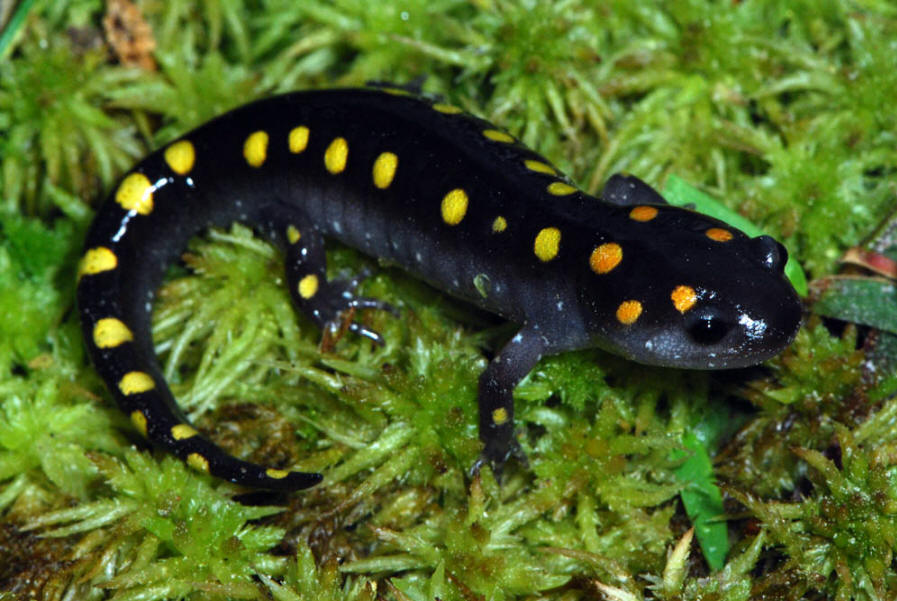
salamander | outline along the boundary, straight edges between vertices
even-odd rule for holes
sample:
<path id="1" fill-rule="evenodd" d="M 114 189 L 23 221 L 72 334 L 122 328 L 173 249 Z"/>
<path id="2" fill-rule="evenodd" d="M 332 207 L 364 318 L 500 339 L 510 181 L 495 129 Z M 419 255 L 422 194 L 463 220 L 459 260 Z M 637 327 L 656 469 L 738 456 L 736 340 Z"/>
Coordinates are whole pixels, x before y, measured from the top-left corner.
<path id="1" fill-rule="evenodd" d="M 347 324 L 350 331 L 380 342 L 380 335 L 356 319 L 356 309 L 387 307 L 382 301 L 353 295 L 354 282 L 326 278 L 324 241 L 327 237 L 399 266 L 441 290 L 519 325 L 519 330 L 491 360 L 478 381 L 479 435 L 485 447 L 480 459 L 501 466 L 514 446 L 514 389 L 543 356 L 596 346 L 640 363 L 688 369 L 735 368 L 757 364 L 779 353 L 794 337 L 801 321 L 801 303 L 782 271 L 788 253 L 769 236 L 750 237 L 721 221 L 667 204 L 659 193 L 632 175 L 611 176 L 599 199 L 576 188 L 557 168 L 504 131 L 449 104 L 387 89 L 339 89 L 291 93 L 253 102 L 210 121 L 144 158 L 120 180 L 90 226 L 78 272 L 77 297 L 85 341 L 93 364 L 121 408 L 145 437 L 185 460 L 191 467 L 250 488 L 297 491 L 320 482 L 322 475 L 253 464 L 226 454 L 189 424 L 163 378 L 151 341 L 150 318 L 153 296 L 166 268 L 192 237 L 205 228 L 243 221 L 284 250 L 288 288 L 297 307 L 325 331 Z"/>

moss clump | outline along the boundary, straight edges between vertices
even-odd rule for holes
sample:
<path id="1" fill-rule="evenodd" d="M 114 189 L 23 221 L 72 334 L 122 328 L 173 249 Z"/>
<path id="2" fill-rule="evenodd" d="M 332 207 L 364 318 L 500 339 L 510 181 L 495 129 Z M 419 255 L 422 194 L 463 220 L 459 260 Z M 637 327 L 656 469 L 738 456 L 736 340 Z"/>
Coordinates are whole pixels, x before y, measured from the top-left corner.
<path id="1" fill-rule="evenodd" d="M 893 340 L 811 319 L 790 350 L 761 369 L 714 375 L 642 368 L 592 350 L 546 359 L 517 390 L 518 437 L 530 463 L 507 465 L 500 484 L 487 468 L 475 479 L 467 473 L 477 453 L 475 392 L 478 372 L 514 328 L 499 325 L 389 268 L 377 268 L 360 292 L 391 302 L 401 316 L 369 311 L 359 317 L 385 336 L 383 348 L 346 336 L 322 353 L 317 329 L 292 310 L 282 280 L 282 257 L 242 226 L 215 231 L 193 242 L 158 294 L 154 339 L 177 398 L 198 424 L 233 454 L 276 465 L 325 472 L 325 485 L 287 498 L 253 494 L 236 503 L 237 491 L 142 445 L 83 358 L 73 299 L 74 265 L 83 229 L 105 192 L 137 157 L 235 105 L 271 93 L 328 85 L 362 85 L 365 81 L 420 82 L 423 90 L 492 120 L 536 148 L 593 192 L 614 171 L 629 171 L 659 186 L 674 173 L 784 240 L 812 278 L 831 273 L 842 249 L 856 243 L 892 205 L 897 119 L 894 115 L 896 12 L 886 4 L 738 2 L 726 7 L 702 0 L 675 3 L 418 0 L 373 3 L 361 0 L 142 2 L 135 8 L 155 41 L 155 72 L 116 65 L 100 32 L 104 8 L 95 0 L 21 2 L 0 40 L 0 441 L 0 590 L 78 597 L 344 599 L 588 598 L 600 594 L 615 599 L 893 598 L 893 421 L 896 415 Z M 376 263 L 336 246 L 329 251 L 331 277 L 355 273 Z M 716 548 L 732 547 L 725 562 L 692 539 L 691 525 L 713 530 Z M 725 501 L 695 510 L 691 494 Z M 34 561 L 4 561 L 14 553 Z"/>

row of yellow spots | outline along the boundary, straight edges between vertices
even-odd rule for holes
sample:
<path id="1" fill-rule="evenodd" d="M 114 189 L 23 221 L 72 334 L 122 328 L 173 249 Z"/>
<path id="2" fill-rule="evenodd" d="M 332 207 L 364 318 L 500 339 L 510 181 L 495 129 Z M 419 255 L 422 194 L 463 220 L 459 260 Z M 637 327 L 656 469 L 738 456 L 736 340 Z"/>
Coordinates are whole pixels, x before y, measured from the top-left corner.
<path id="1" fill-rule="evenodd" d="M 527 159 L 523 161 L 525 167 L 531 171 L 542 174 L 554 176 L 559 176 L 558 172 L 551 166 L 541 161 L 531 159 Z M 546 191 L 553 196 L 566 196 L 574 193 L 578 191 L 575 187 L 562 181 L 555 181 L 546 186 Z M 513 143 L 516 141 L 514 137 L 504 132 L 494 129 L 485 129 L 482 133 L 486 138 L 492 141 L 502 143 Z"/>
<path id="2" fill-rule="evenodd" d="M 319 279 L 317 275 L 313 274 L 309 274 L 301 278 L 297 286 L 298 292 L 301 298 L 306 299 L 311 299 L 317 292 L 319 288 Z M 286 230 L 288 242 L 292 245 L 297 244 L 301 238 L 301 232 L 293 225 L 289 225 Z"/>
<path id="3" fill-rule="evenodd" d="M 458 188 L 450 191 L 443 198 L 441 204 L 441 213 L 443 221 L 447 224 L 453 226 L 459 224 L 466 214 L 469 203 L 469 198 L 465 190 Z M 541 261 L 546 262 L 556 257 L 559 249 L 560 237 L 560 232 L 557 228 L 549 227 L 541 230 L 537 235 L 534 242 L 534 253 Z M 542 174 L 557 176 L 557 171 L 551 166 L 541 161 L 530 159 L 524 159 L 524 166 L 531 171 Z M 516 140 L 510 135 L 497 129 L 486 129 L 481 133 L 489 140 L 500 143 L 512 143 Z M 575 188 L 563 182 L 554 182 L 546 188 L 552 195 L 566 195 L 575 192 Z M 491 228 L 493 233 L 501 233 L 507 231 L 508 223 L 504 216 L 499 215 L 493 220 Z M 437 104 L 432 107 L 438 111 L 450 114 L 459 113 L 460 109 L 446 105 Z"/>
<path id="4" fill-rule="evenodd" d="M 375 186 L 379 189 L 387 189 L 393 181 L 398 167 L 398 157 L 394 152 L 381 152 L 374 162 L 372 169 L 372 179 Z M 328 172 L 335 175 L 344 172 L 348 164 L 349 148 L 348 141 L 343 137 L 336 137 L 330 143 L 324 152 L 324 166 Z M 250 134 L 244 142 L 243 155 L 248 164 L 253 167 L 261 167 L 267 159 L 269 136 L 267 132 L 259 130 Z M 310 129 L 304 125 L 293 128 L 288 135 L 288 147 L 291 153 L 296 154 L 304 152 L 308 146 L 310 135 Z"/>
<path id="5" fill-rule="evenodd" d="M 554 176 L 559 176 L 558 172 L 551 166 L 541 161 L 531 159 L 527 159 L 523 161 L 526 168 L 534 172 Z M 482 131 L 482 135 L 491 141 L 508 144 L 516 142 L 515 138 L 508 133 L 495 129 L 488 128 Z M 547 191 L 551 194 L 557 196 L 570 195 L 578 190 L 574 187 L 562 182 L 554 182 L 547 187 Z M 449 104 L 439 103 L 434 103 L 431 108 L 439 112 L 452 115 L 461 113 L 462 109 Z"/>
<path id="6" fill-rule="evenodd" d="M 134 172 L 125 177 L 117 189 L 115 197 L 116 202 L 126 210 L 135 212 L 142 215 L 147 215 L 151 213 L 154 207 L 153 193 L 156 189 L 145 174 Z M 196 153 L 193 144 L 187 140 L 180 140 L 167 147 L 163 154 L 164 161 L 174 173 L 183 176 L 188 174 L 195 165 Z"/>
<path id="7" fill-rule="evenodd" d="M 448 192 L 443 198 L 441 204 L 442 219 L 448 225 L 457 225 L 462 221 L 468 210 L 469 198 L 465 190 L 457 188 Z M 390 152 L 381 152 L 374 161 L 372 169 L 372 181 L 378 189 L 387 189 L 394 180 L 399 161 L 397 154 Z M 337 137 L 331 141 L 324 153 L 324 164 L 327 171 L 333 175 L 344 171 L 348 162 L 349 146 L 345 138 Z M 250 166 L 259 167 L 266 160 L 269 136 L 265 131 L 256 131 L 249 135 L 244 144 L 244 157 Z M 535 252 L 541 260 L 548 261 L 556 256 L 560 233 L 554 228 L 547 228 L 537 240 Z M 288 145 L 292 153 L 301 153 L 307 148 L 310 131 L 307 126 L 297 126 L 288 134 Z M 527 158 L 524 162 L 525 167 L 534 172 L 556 176 L 558 171 L 546 163 Z M 512 143 L 516 140 L 510 135 L 497 129 L 485 129 L 482 133 L 489 140 L 501 143 Z M 547 189 L 549 193 L 558 196 L 572 194 L 577 189 L 563 182 L 552 182 Z M 507 222 L 504 216 L 497 216 L 493 222 L 491 230 L 497 234 L 507 230 Z M 433 109 L 448 114 L 456 114 L 461 112 L 459 108 L 444 104 L 434 104 Z M 303 289 L 312 296 L 317 289 L 317 283 L 312 284 L 310 280 Z"/>
<path id="8" fill-rule="evenodd" d="M 124 209 L 142 215 L 149 215 L 154 207 L 153 194 L 156 188 L 145 174 L 134 172 L 124 178 L 115 193 L 115 201 Z M 124 322 L 114 316 L 98 319 L 94 326 L 92 335 L 95 346 L 101 349 L 112 349 L 134 340 L 133 334 Z M 79 281 L 85 276 L 91 276 L 114 270 L 118 267 L 118 257 L 109 247 L 99 246 L 87 250 L 79 263 L 77 276 Z M 196 154 L 193 144 L 187 140 L 181 140 L 170 145 L 162 155 L 168 167 L 176 174 L 183 176 L 189 174 L 195 164 Z M 117 385 L 120 392 L 127 397 L 155 389 L 155 382 L 149 374 L 141 371 L 131 371 L 122 376 Z M 264 162 L 267 153 L 268 137 L 265 132 L 256 132 L 247 138 L 244 148 L 244 154 L 249 165 L 258 166 Z M 292 152 L 301 152 L 308 143 L 308 128 L 298 127 L 291 132 L 289 143 Z M 186 424 L 177 424 L 170 429 L 172 439 L 182 441 L 198 435 L 198 431 Z M 200 454 L 193 451 L 185 460 L 194 470 L 209 472 L 209 461 Z M 141 410 L 134 410 L 130 416 L 134 425 L 143 436 L 147 437 L 147 417 Z M 281 479 L 289 475 L 288 471 L 270 468 L 265 471 L 270 478 Z M 293 244 L 298 241 L 299 234 L 297 231 L 287 233 Z M 338 165 L 340 148 L 336 148 L 336 158 L 332 160 Z M 308 282 L 303 289 L 308 290 Z"/>
<path id="9" fill-rule="evenodd" d="M 187 464 L 194 469 L 201 472 L 208 473 L 209 469 L 209 465 L 208 460 L 199 453 L 194 452 L 189 454 L 186 460 Z M 177 424 L 171 428 L 172 437 L 176 440 L 183 440 L 198 435 L 197 431 L 187 424 Z M 130 417 L 133 424 L 138 431 L 146 438 L 148 434 L 147 428 L 148 422 L 146 415 L 140 410 L 131 411 Z"/>
<path id="10" fill-rule="evenodd" d="M 154 205 L 153 195 L 155 188 L 147 176 L 141 173 L 135 172 L 125 177 L 120 184 L 116 191 L 115 200 L 123 209 L 142 215 L 148 215 L 153 211 Z M 196 155 L 194 145 L 187 140 L 182 140 L 172 144 L 164 151 L 163 156 L 166 163 L 173 172 L 179 175 L 187 175 L 192 169 L 195 163 Z"/>
<path id="11" fill-rule="evenodd" d="M 188 424 L 182 423 L 174 425 L 170 430 L 170 434 L 175 441 L 183 441 L 194 437 L 199 434 L 197 430 Z M 191 452 L 186 459 L 186 463 L 192 468 L 200 472 L 209 473 L 209 462 L 203 455 L 197 452 Z M 144 438 L 148 437 L 148 421 L 145 413 L 140 410 L 133 410 L 130 415 L 131 422 Z M 266 469 L 266 475 L 275 479 L 281 479 L 286 477 L 289 473 L 289 471 L 271 468 Z"/>

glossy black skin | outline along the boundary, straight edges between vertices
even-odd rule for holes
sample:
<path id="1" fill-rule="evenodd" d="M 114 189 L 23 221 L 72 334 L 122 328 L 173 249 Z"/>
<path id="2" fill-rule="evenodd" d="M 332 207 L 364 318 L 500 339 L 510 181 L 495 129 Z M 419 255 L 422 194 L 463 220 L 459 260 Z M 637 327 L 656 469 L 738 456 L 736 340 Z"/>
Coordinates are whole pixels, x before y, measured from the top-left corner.
<path id="1" fill-rule="evenodd" d="M 175 174 L 166 164 L 160 149 L 134 167 L 156 184 L 153 213 L 139 216 L 110 200 L 99 211 L 87 237 L 86 248 L 109 247 L 120 260 L 117 269 L 80 279 L 78 301 L 90 356 L 124 411 L 142 410 L 147 418 L 148 438 L 182 457 L 196 452 L 208 461 L 211 474 L 251 487 L 289 490 L 312 486 L 321 475 L 295 472 L 284 478 L 272 479 L 258 466 L 229 457 L 200 435 L 182 441 L 171 438 L 171 426 L 186 422 L 163 379 L 150 340 L 150 306 L 165 267 L 181 252 L 190 237 L 208 226 L 244 221 L 286 250 L 288 284 L 298 307 L 324 328 L 341 322 L 340 314 L 350 303 L 351 284 L 324 281 L 323 237 L 331 237 L 371 255 L 394 262 L 438 288 L 521 325 L 521 329 L 489 365 L 479 380 L 480 436 L 486 445 L 482 458 L 500 466 L 512 448 L 514 387 L 544 355 L 597 346 L 646 364 L 705 369 L 741 367 L 756 364 L 780 352 L 793 339 L 802 317 L 799 299 L 783 275 L 786 251 L 769 237 L 751 239 L 727 225 L 691 211 L 667 206 L 654 190 L 633 177 L 613 176 L 601 200 L 580 192 L 556 197 L 545 188 L 563 177 L 530 171 L 523 159 L 545 160 L 518 144 L 492 141 L 481 133 L 495 126 L 465 114 L 443 114 L 425 100 L 378 90 L 333 90 L 290 94 L 252 103 L 222 116 L 182 137 L 196 147 L 195 165 L 185 177 Z M 134 341 L 112 349 L 97 349 L 90 334 L 97 319 L 111 315 L 121 319 L 134 333 Z M 598 275 L 590 269 L 589 254 L 603 242 L 617 242 L 623 249 L 623 261 L 608 274 Z M 439 210 L 445 193 L 463 187 L 470 199 L 461 223 L 447 226 Z M 386 190 L 373 187 L 371 172 L 375 158 L 386 150 L 399 156 L 394 180 Z M 251 168 L 242 154 L 246 136 L 260 129 L 270 134 L 265 163 Z M 339 135 L 349 142 L 346 169 L 335 175 L 324 170 L 324 149 Z M 555 226 L 562 234 L 557 257 L 543 262 L 532 251 L 539 230 Z M 123 374 L 137 370 L 152 375 L 156 388 L 126 397 L 115 386 Z M 674 309 L 669 293 L 680 284 L 694 287 L 700 298 L 695 307 L 684 313 Z M 622 300 L 639 299 L 645 310 L 635 323 L 623 326 L 614 315 Z M 299 124 L 310 128 L 308 147 L 299 155 L 288 152 L 287 133 Z M 308 273 L 320 274 L 320 290 L 309 300 L 296 293 L 299 280 Z M 644 224 L 628 217 L 633 205 L 657 204 L 658 217 Z M 704 235 L 713 226 L 732 232 L 733 239 L 722 244 Z M 301 232 L 300 242 L 290 245 L 285 233 L 291 224 Z M 493 233 L 492 222 L 498 214 L 506 218 L 507 230 Z M 355 298 L 354 307 L 384 307 L 377 301 Z M 355 322 L 353 330 L 376 340 L 379 336 Z M 505 419 L 495 420 L 496 410 L 503 410 Z"/>

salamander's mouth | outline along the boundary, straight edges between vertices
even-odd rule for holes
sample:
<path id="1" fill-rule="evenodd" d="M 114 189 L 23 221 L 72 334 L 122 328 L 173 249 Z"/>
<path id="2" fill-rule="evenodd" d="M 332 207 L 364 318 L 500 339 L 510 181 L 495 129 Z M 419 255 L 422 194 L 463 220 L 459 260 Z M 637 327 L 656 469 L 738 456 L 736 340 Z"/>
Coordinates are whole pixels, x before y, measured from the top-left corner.
<path id="1" fill-rule="evenodd" d="M 625 345 L 629 348 L 622 351 L 624 355 L 638 362 L 659 366 L 689 369 L 731 369 L 749 367 L 763 362 L 777 355 L 791 343 L 800 327 L 802 310 L 799 299 L 795 295 L 769 316 L 756 316 L 747 311 L 739 311 L 729 316 L 712 311 L 697 311 L 684 320 L 684 327 L 663 329 L 641 336 L 633 336 Z"/>

